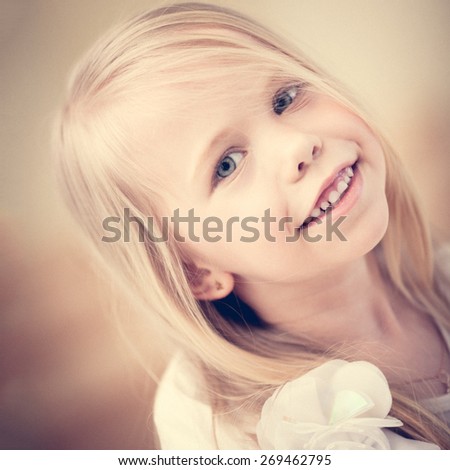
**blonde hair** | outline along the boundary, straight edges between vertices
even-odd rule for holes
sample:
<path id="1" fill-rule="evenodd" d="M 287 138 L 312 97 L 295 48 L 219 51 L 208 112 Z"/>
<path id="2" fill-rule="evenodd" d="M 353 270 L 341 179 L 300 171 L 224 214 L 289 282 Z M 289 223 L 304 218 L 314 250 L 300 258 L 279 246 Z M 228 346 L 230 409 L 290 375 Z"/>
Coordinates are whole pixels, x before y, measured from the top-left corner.
<path id="1" fill-rule="evenodd" d="M 267 391 L 327 360 L 331 353 L 273 330 L 247 325 L 252 341 L 244 340 L 242 325 L 224 317 L 213 304 L 196 301 L 191 292 L 179 246 L 171 238 L 165 243 L 154 243 L 146 229 L 135 224 L 129 234 L 131 243 L 102 243 L 102 222 L 106 217 L 117 216 L 123 224 L 122 211 L 128 207 L 131 214 L 144 220 L 151 215 L 156 222 L 164 206 L 163 183 L 147 173 L 144 177 L 136 157 L 142 149 L 127 120 L 131 115 L 143 117 L 163 112 L 159 103 L 169 106 L 170 89 L 182 85 L 189 85 L 191 103 L 197 102 L 207 94 L 208 100 L 224 98 L 220 77 L 246 76 L 258 81 L 263 74 L 282 80 L 299 80 L 314 91 L 331 96 L 369 122 L 344 89 L 294 47 L 260 25 L 232 11 L 204 4 L 179 4 L 140 15 L 114 30 L 93 48 L 75 71 L 67 100 L 56 127 L 57 164 L 69 205 L 87 232 L 116 279 L 130 295 L 136 307 L 159 319 L 158 328 L 201 364 L 211 380 L 210 393 L 215 399 L 218 409 L 231 409 L 250 402 L 249 410 L 257 412 Z M 411 302 L 448 328 L 450 323 L 444 312 L 448 307 L 438 287 L 443 278 L 436 264 L 427 229 L 400 162 L 386 142 L 379 136 L 385 151 L 387 171 L 386 190 L 390 213 L 389 225 L 385 236 L 376 250 L 379 264 L 394 286 Z M 392 414 L 404 420 L 407 435 L 448 447 L 448 428 L 437 418 L 403 395 L 401 391 L 395 391 Z M 234 79 L 235 93 L 239 92 L 240 80 Z M 144 230 L 146 243 L 138 242 Z M 216 68 L 207 63 L 223 65 Z M 208 89 L 201 85 L 205 79 Z M 158 225 L 152 228 L 163 231 Z"/>

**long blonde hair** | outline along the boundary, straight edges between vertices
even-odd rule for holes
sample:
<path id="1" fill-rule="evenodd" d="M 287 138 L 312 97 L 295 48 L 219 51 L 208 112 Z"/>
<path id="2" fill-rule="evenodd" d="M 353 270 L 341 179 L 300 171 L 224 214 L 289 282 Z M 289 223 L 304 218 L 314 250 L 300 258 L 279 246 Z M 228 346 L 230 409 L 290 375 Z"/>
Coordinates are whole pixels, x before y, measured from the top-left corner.
<path id="1" fill-rule="evenodd" d="M 111 216 L 120 220 L 123 234 L 123 208 L 128 208 L 133 217 L 157 221 L 163 207 L 163 183 L 147 173 L 144 177 L 136 156 L 142 151 L 127 119 L 130 115 L 144 116 L 161 112 L 160 103 L 168 103 L 167 89 L 189 83 L 192 103 L 201 102 L 202 96 L 212 99 L 225 99 L 220 83 L 221 76 L 245 76 L 257 81 L 262 75 L 275 76 L 281 80 L 299 80 L 316 92 L 331 96 L 369 122 L 345 90 L 298 50 L 262 26 L 234 12 L 214 6 L 193 3 L 176 5 L 140 15 L 114 30 L 93 48 L 77 68 L 70 84 L 68 97 L 55 129 L 57 164 L 68 202 L 76 218 L 86 230 L 117 282 L 130 294 L 135 306 L 158 320 L 157 328 L 200 363 L 212 378 L 210 394 L 220 396 L 221 405 L 251 401 L 257 409 L 266 391 L 315 367 L 330 356 L 313 346 L 266 328 L 246 325 L 251 331 L 252 341 L 242 341 L 242 325 L 226 318 L 211 303 L 197 302 L 190 290 L 180 249 L 172 238 L 165 243 L 154 243 L 146 227 L 137 222 L 129 229 L 130 243 L 102 243 L 102 221 Z M 411 302 L 448 328 L 450 323 L 445 313 L 448 307 L 438 287 L 442 277 L 436 264 L 427 229 L 400 162 L 386 142 L 379 136 L 385 150 L 387 173 L 386 190 L 391 218 L 386 234 L 377 249 L 378 262 L 394 286 Z M 399 392 L 395 392 L 392 414 L 403 419 L 407 435 L 448 447 L 448 428 L 439 420 Z M 144 101 L 143 95 L 151 92 L 152 101 Z M 240 86 L 239 78 L 234 80 L 237 93 Z M 208 80 L 208 89 L 202 86 L 203 80 Z M 163 230 L 156 222 L 152 229 Z M 223 65 L 216 67 L 207 63 Z"/>

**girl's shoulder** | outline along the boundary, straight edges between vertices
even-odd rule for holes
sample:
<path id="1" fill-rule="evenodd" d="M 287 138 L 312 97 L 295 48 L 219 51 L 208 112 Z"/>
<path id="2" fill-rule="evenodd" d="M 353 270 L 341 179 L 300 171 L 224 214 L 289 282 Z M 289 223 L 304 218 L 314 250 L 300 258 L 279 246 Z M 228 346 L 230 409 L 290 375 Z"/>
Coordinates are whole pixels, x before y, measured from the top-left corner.
<path id="1" fill-rule="evenodd" d="M 154 421 L 162 449 L 218 449 L 214 438 L 213 425 L 213 414 L 204 385 L 204 379 L 198 367 L 184 355 L 179 353 L 172 358 L 161 379 L 155 398 L 153 414 Z"/>
<path id="2" fill-rule="evenodd" d="M 251 449 L 258 448 L 241 427 L 229 422 L 215 412 L 208 392 L 207 381 L 200 367 L 186 355 L 179 353 L 172 358 L 161 379 L 155 399 L 153 417 L 161 448 L 166 449 Z"/>

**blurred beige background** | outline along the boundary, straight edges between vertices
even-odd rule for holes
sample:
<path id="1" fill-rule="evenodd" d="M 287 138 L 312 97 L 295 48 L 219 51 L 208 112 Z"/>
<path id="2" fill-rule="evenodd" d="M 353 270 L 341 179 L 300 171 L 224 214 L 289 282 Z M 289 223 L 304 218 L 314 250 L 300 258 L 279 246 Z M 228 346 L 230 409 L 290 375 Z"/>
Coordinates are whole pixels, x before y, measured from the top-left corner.
<path id="1" fill-rule="evenodd" d="M 51 162 L 49 139 L 53 115 L 61 101 L 67 75 L 73 63 L 100 34 L 115 22 L 145 8 L 156 7 L 169 2 L 143 0 L 0 0 L 0 422 L 0 448 L 150 448 L 156 445 L 151 432 L 151 403 L 154 386 L 116 334 L 103 303 L 104 285 L 96 276 L 84 242 L 62 204 L 55 185 Z M 450 3 L 446 0 L 224 0 L 210 2 L 236 8 L 253 16 L 299 42 L 310 56 L 351 87 L 378 121 L 408 166 L 422 197 L 422 201 L 439 238 L 447 241 L 450 235 L 449 186 L 450 116 Z M 159 372 L 164 362 L 159 352 L 160 341 L 156 332 L 148 341 L 153 351 L 151 367 Z"/>

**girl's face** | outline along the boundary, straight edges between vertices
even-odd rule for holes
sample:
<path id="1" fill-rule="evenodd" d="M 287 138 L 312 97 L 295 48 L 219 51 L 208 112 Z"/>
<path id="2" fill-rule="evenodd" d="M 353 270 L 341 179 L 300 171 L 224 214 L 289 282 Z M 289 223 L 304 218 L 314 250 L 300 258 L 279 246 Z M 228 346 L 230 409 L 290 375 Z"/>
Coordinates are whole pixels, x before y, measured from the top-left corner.
<path id="1" fill-rule="evenodd" d="M 245 91 L 234 94 L 232 85 L 223 82 L 223 101 L 214 97 L 190 104 L 186 100 L 189 90 L 172 91 L 172 107 L 183 112 L 172 112 L 145 123 L 147 135 L 152 134 L 144 167 L 167 183 L 166 208 L 165 215 L 172 218 L 171 226 L 185 254 L 198 266 L 231 273 L 237 283 L 258 282 L 293 282 L 311 278 L 366 254 L 380 241 L 387 227 L 388 211 L 385 193 L 385 165 L 383 151 L 377 138 L 360 118 L 329 97 L 303 90 L 300 84 L 293 82 L 283 83 L 270 80 L 248 83 Z M 308 225 L 306 221 L 310 215 L 320 218 Z"/>

